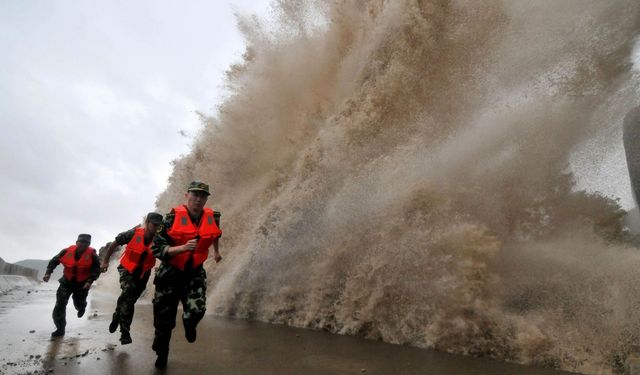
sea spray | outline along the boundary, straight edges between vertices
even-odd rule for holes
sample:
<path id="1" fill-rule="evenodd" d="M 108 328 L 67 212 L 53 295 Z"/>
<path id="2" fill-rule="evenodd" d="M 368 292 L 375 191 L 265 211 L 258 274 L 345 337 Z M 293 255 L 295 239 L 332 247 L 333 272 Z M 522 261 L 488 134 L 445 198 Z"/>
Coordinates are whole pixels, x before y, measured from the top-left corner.
<path id="1" fill-rule="evenodd" d="M 638 77 L 632 73 L 630 58 L 640 27 L 640 4 L 636 1 L 484 1 L 353 1 L 321 2 L 284 0 L 274 2 L 273 23 L 240 16 L 239 25 L 249 45 L 242 61 L 228 70 L 228 98 L 206 122 L 190 153 L 176 161 L 167 189 L 156 202 L 162 212 L 183 201 L 184 186 L 196 177 L 213 185 L 209 206 L 222 211 L 222 264 L 206 263 L 210 281 L 209 310 L 219 314 L 331 331 L 452 352 L 591 373 L 621 372 L 626 358 L 640 342 L 640 294 L 636 286 L 640 257 L 623 225 L 624 211 L 610 198 L 577 190 L 570 168 L 570 155 L 602 130 L 621 126 L 623 115 L 638 102 Z"/>

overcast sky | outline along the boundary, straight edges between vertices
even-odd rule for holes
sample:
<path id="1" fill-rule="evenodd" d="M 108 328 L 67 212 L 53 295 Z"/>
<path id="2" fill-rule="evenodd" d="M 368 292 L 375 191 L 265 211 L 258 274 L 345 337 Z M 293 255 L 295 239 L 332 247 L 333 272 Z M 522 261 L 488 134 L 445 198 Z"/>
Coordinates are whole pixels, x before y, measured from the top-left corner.
<path id="1" fill-rule="evenodd" d="M 187 152 L 193 136 L 200 126 L 195 110 L 213 114 L 224 93 L 221 87 L 225 68 L 240 59 L 245 45 L 237 29 L 233 12 L 265 14 L 269 0 L 113 1 L 0 0 L 0 169 L 0 194 L 3 212 L 0 218 L 0 257 L 10 262 L 26 259 L 49 259 L 64 247 L 74 243 L 78 232 L 93 234 L 93 246 L 97 248 L 140 221 L 153 207 L 157 195 L 164 190 L 171 169 L 170 161 Z"/>

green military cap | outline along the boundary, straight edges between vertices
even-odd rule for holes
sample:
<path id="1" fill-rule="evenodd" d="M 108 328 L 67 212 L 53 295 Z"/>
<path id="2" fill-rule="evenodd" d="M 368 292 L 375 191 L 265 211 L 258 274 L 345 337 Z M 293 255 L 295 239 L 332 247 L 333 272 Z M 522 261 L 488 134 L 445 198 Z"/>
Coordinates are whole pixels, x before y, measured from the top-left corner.
<path id="1" fill-rule="evenodd" d="M 89 234 L 79 234 L 77 240 L 77 242 L 86 242 L 90 243 L 91 241 L 91 235 Z"/>
<path id="2" fill-rule="evenodd" d="M 163 218 L 164 217 L 160 214 L 156 212 L 151 212 L 147 214 L 146 219 L 149 223 L 158 225 L 162 224 Z"/>
<path id="3" fill-rule="evenodd" d="M 196 191 L 201 191 L 207 193 L 207 195 L 210 195 L 209 185 L 203 182 L 199 181 L 192 181 L 189 185 L 187 191 L 187 192 Z"/>

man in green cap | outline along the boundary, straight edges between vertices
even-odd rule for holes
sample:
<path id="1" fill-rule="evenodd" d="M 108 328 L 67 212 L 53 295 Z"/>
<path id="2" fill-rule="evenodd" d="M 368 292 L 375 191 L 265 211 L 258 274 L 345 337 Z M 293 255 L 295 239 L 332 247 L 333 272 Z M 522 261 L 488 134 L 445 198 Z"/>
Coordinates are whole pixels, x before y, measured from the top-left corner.
<path id="1" fill-rule="evenodd" d="M 120 286 L 122 291 L 117 301 L 116 309 L 109 327 L 109 332 L 114 333 L 119 325 L 121 334 L 120 341 L 122 345 L 131 344 L 130 328 L 134 313 L 136 302 L 145 289 L 152 270 L 155 264 L 155 258 L 151 252 L 150 247 L 158 228 L 162 223 L 163 218 L 161 214 L 152 211 L 146 215 L 144 226 L 137 226 L 127 231 L 120 233 L 108 246 L 101 262 L 102 273 L 107 271 L 110 258 L 117 247 L 127 245 L 120 259 L 118 270 L 120 277 Z"/>
<path id="2" fill-rule="evenodd" d="M 53 271 L 61 262 L 64 266 L 63 277 L 59 279 L 59 286 L 56 295 L 56 303 L 52 315 L 56 330 L 51 334 L 52 338 L 63 336 L 65 334 L 66 320 L 66 308 L 69 298 L 72 297 L 74 305 L 77 311 L 78 319 L 84 315 L 87 303 L 86 301 L 91 284 L 99 277 L 100 270 L 99 265 L 99 259 L 94 248 L 89 247 L 91 240 L 91 235 L 87 234 L 80 234 L 77 239 L 76 244 L 68 247 L 52 258 L 47 267 L 43 280 L 44 282 L 48 282 Z"/>
<path id="3" fill-rule="evenodd" d="M 176 326 L 177 305 L 182 301 L 183 311 L 182 319 L 187 341 L 191 343 L 196 340 L 196 326 L 203 317 L 206 309 L 206 273 L 202 265 L 209 255 L 209 249 L 213 244 L 213 256 L 216 263 L 221 260 L 218 241 L 222 233 L 219 227 L 220 213 L 205 207 L 210 192 L 208 184 L 198 181 L 194 181 L 189 184 L 185 195 L 186 204 L 175 207 L 167 214 L 151 248 L 154 256 L 162 261 L 155 276 L 154 283 L 156 287 L 153 303 L 155 335 L 152 348 L 157 353 L 156 368 L 166 367 L 172 330 Z"/>

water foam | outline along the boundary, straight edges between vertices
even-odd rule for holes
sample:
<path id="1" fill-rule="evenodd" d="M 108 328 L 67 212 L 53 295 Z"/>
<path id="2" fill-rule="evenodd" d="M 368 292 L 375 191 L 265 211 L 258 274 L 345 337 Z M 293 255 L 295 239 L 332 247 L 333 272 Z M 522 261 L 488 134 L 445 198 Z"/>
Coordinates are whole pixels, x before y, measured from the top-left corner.
<path id="1" fill-rule="evenodd" d="M 229 96 L 214 117 L 209 117 L 190 154 L 176 160 L 167 190 L 158 198 L 157 206 L 164 211 L 183 200 L 184 186 L 195 177 L 213 184 L 211 206 L 222 211 L 224 263 L 208 266 L 211 282 L 210 309 L 220 314 L 319 329 L 454 352 L 592 373 L 618 372 L 640 336 L 639 295 L 634 285 L 640 258 L 623 226 L 624 212 L 613 199 L 577 190 L 570 166 L 571 156 L 595 136 L 620 126 L 625 112 L 637 102 L 638 79 L 628 63 L 640 28 L 640 4 L 635 1 L 526 2 L 424 1 L 375 1 L 321 2 L 282 0 L 275 3 L 274 24 L 241 17 L 239 23 L 249 45 L 242 61 L 228 71 Z M 324 22 L 310 19 L 322 13 Z"/>

